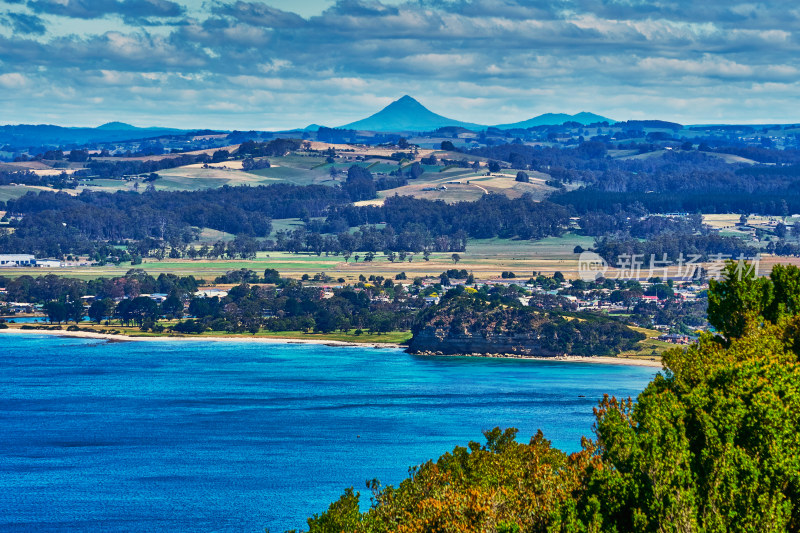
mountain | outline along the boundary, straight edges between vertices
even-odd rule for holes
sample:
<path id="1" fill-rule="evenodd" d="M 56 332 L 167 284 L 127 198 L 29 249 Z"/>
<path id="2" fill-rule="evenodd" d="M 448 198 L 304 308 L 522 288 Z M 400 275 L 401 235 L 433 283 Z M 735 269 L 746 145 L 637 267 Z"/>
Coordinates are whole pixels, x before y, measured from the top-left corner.
<path id="1" fill-rule="evenodd" d="M 493 126 L 499 129 L 524 129 L 537 126 L 548 125 L 560 125 L 566 122 L 577 122 L 583 125 L 587 125 L 598 122 L 607 122 L 611 124 L 617 121 L 599 115 L 587 112 L 581 112 L 574 115 L 559 113 L 558 114 L 550 113 L 543 114 L 527 120 L 515 123 Z"/>
<path id="2" fill-rule="evenodd" d="M 370 117 L 339 127 L 345 129 L 385 132 L 418 131 L 431 131 L 441 127 L 452 126 L 458 126 L 473 130 L 484 130 L 485 126 L 462 122 L 439 115 L 429 110 L 412 97 L 406 95 Z"/>
<path id="3" fill-rule="evenodd" d="M 8 125 L 0 126 L 0 146 L 6 146 L 15 149 L 32 147 L 36 149 L 42 146 L 57 146 L 80 145 L 90 143 L 124 141 L 151 138 L 167 135 L 183 134 L 184 130 L 165 128 L 139 128 L 119 122 L 111 122 L 96 128 L 64 127 L 52 125 Z"/>
<path id="4" fill-rule="evenodd" d="M 117 131 L 123 131 L 136 130 L 140 128 L 134 126 L 123 122 L 113 121 L 115 122 L 109 122 L 97 127 L 96 130 Z"/>

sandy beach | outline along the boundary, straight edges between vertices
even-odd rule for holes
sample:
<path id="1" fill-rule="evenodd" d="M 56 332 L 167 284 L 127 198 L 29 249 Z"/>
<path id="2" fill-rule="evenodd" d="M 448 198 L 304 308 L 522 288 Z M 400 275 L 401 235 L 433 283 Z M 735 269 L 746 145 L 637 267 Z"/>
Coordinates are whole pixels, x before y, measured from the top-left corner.
<path id="1" fill-rule="evenodd" d="M 403 345 L 392 343 L 378 343 L 372 342 L 360 343 L 343 341 L 319 339 L 306 339 L 271 337 L 215 336 L 135 336 L 84 331 L 48 330 L 24 330 L 17 328 L 0 329 L 0 334 L 21 334 L 44 335 L 105 340 L 120 342 L 229 342 L 259 343 L 274 344 L 307 344 L 331 346 L 342 346 L 381 349 L 404 349 Z M 624 358 L 598 356 L 594 357 L 570 356 L 544 357 L 491 354 L 484 355 L 468 354 L 447 356 L 437 355 L 433 356 L 421 355 L 425 357 L 476 357 L 518 359 L 554 362 L 565 362 L 662 368 L 661 362 L 657 360 Z"/>
<path id="2" fill-rule="evenodd" d="M 54 335 L 54 336 L 96 339 L 126 342 L 150 342 L 155 341 L 164 342 L 182 341 L 201 342 L 215 342 L 219 341 L 230 342 L 262 343 L 275 344 L 310 344 L 332 346 L 343 346 L 377 348 L 403 348 L 403 346 L 393 343 L 379 343 L 369 342 L 361 343 L 320 339 L 306 339 L 271 337 L 215 336 L 208 335 L 202 336 L 182 336 L 178 335 L 164 336 L 135 336 L 120 334 L 101 333 L 85 331 L 47 330 L 23 330 L 19 328 L 0 329 L 0 335 L 7 333 Z"/>

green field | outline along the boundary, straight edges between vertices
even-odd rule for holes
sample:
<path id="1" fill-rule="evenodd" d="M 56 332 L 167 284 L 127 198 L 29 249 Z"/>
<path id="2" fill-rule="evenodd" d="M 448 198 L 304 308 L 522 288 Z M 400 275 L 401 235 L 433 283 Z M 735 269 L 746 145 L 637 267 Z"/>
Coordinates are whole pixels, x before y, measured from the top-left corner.
<path id="1" fill-rule="evenodd" d="M 163 259 L 146 258 L 142 264 L 133 267 L 128 263 L 98 267 L 85 267 L 50 269 L 7 269 L 6 276 L 55 274 L 83 279 L 124 275 L 131 268 L 141 268 L 156 276 L 161 273 L 172 273 L 183 276 L 192 275 L 210 282 L 226 272 L 244 268 L 262 272 L 267 268 L 277 269 L 282 275 L 298 278 L 305 274 L 312 275 L 323 272 L 334 279 L 343 278 L 349 282 L 357 280 L 360 275 L 368 276 L 372 274 L 392 277 L 404 271 L 409 281 L 415 277 L 436 276 L 450 268 L 464 268 L 480 279 L 495 278 L 505 271 L 511 271 L 521 278 L 527 279 L 533 271 L 551 273 L 558 270 L 569 276 L 577 273 L 577 255 L 571 251 L 577 244 L 586 247 L 592 244 L 591 238 L 570 234 L 561 237 L 533 241 L 498 239 L 470 240 L 466 252 L 459 253 L 460 261 L 454 264 L 451 253 L 433 253 L 426 262 L 421 253 L 410 256 L 412 260 L 390 262 L 382 253 L 376 255 L 373 262 L 363 262 L 364 252 L 356 253 L 347 263 L 341 255 L 316 255 L 311 253 L 259 252 L 253 260 Z M 218 240 L 230 240 L 231 235 L 204 229 L 200 240 L 194 243 L 196 248 L 204 244 L 212 244 Z M 274 221 L 274 230 L 293 228 L 301 222 L 296 218 Z M 355 255 L 361 259 L 355 263 Z"/>
<path id="2" fill-rule="evenodd" d="M 24 195 L 28 192 L 32 190 L 39 190 L 31 188 L 22 186 L 17 186 L 5 185 L 0 187 L 0 201 L 4 202 L 13 199 L 19 198 Z"/>
<path id="3" fill-rule="evenodd" d="M 235 236 L 226 232 L 215 230 L 208 228 L 204 228 L 199 235 L 199 240 L 192 244 L 197 248 L 198 248 L 204 245 L 212 245 L 220 241 L 225 242 L 233 240 Z"/>
<path id="4" fill-rule="evenodd" d="M 563 260 L 564 259 L 577 259 L 573 249 L 578 245 L 584 248 L 591 248 L 594 244 L 594 238 L 568 233 L 561 237 L 550 237 L 536 241 L 500 239 L 470 240 L 468 247 L 468 254 L 464 257 L 482 256 L 489 257 L 501 255 L 521 260 L 528 260 L 534 258 Z"/>

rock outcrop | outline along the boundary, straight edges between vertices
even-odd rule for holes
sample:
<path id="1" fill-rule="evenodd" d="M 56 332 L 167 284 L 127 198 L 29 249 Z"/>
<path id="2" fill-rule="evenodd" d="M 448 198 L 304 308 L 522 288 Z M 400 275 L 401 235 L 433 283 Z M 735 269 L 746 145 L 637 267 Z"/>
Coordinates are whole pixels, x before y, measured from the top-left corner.
<path id="1" fill-rule="evenodd" d="M 480 297 L 461 294 L 448 298 L 421 313 L 412 330 L 413 336 L 408 346 L 411 353 L 451 354 L 498 354 L 528 356 L 549 356 L 576 355 L 580 356 L 613 355 L 632 348 L 646 337 L 616 320 L 587 313 L 545 312 L 526 307 L 484 301 Z"/>

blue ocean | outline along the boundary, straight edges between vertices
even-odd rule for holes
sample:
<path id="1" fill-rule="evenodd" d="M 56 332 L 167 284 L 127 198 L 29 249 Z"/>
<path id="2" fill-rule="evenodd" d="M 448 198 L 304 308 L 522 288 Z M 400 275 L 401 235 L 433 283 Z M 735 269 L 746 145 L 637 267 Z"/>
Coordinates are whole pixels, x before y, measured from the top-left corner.
<path id="1" fill-rule="evenodd" d="M 386 484 L 396 484 L 406 477 L 409 468 L 473 440 L 482 441 L 481 431 L 495 426 L 519 428 L 519 440 L 527 441 L 540 428 L 560 449 L 578 451 L 581 435 L 590 435 L 593 422 L 592 409 L 604 393 L 635 397 L 657 371 L 652 368 L 514 360 L 410 356 L 401 350 L 219 341 L 197 342 L 116 342 L 0 332 L 0 531 L 197 531 L 276 532 L 305 527 L 305 517 L 325 510 L 348 486 L 360 491 L 365 509 L 370 503 L 365 481 L 376 477 Z"/>

